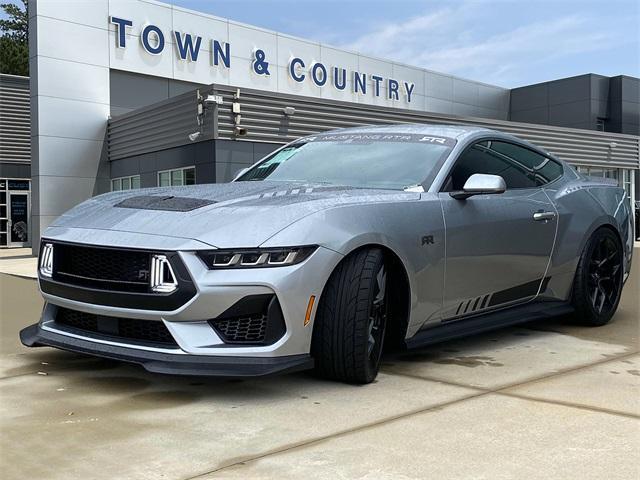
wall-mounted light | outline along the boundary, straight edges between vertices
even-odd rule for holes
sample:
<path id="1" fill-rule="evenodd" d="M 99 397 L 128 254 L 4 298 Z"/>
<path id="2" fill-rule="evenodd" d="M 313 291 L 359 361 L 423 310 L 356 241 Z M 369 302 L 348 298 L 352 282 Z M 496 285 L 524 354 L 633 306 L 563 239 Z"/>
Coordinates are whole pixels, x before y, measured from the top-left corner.
<path id="1" fill-rule="evenodd" d="M 220 95 L 215 95 L 209 94 L 204 100 L 205 107 L 211 105 L 221 105 L 225 102 L 223 102 L 223 97 Z"/>
<path id="2" fill-rule="evenodd" d="M 223 104 L 223 98 L 221 95 L 209 94 L 205 97 L 202 96 L 199 89 L 196 92 L 196 101 L 197 103 L 196 120 L 199 130 L 188 135 L 189 141 L 194 142 L 202 136 L 204 128 L 204 122 L 206 110 L 212 108 L 217 108 L 217 106 Z"/>
<path id="3" fill-rule="evenodd" d="M 295 108 L 293 107 L 288 106 L 283 108 L 283 112 L 285 116 L 293 116 L 295 113 Z"/>

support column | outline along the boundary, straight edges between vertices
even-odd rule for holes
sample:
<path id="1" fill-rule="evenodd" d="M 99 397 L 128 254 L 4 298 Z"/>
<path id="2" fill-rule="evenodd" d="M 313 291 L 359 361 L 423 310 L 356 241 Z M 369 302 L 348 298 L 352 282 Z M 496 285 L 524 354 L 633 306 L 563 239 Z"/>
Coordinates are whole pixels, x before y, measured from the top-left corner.
<path id="1" fill-rule="evenodd" d="M 33 253 L 37 253 L 40 235 L 55 218 L 70 208 L 97 193 L 108 189 L 109 175 L 105 152 L 105 132 L 110 109 L 109 86 L 109 59 L 108 0 L 94 0 L 87 2 L 64 0 L 31 0 L 29 4 L 29 46 L 31 113 Z"/>

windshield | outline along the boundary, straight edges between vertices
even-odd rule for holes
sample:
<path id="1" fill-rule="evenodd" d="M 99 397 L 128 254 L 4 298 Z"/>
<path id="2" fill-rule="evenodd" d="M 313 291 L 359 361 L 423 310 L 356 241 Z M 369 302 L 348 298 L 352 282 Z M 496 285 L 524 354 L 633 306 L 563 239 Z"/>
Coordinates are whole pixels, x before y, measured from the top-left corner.
<path id="1" fill-rule="evenodd" d="M 259 181 L 264 180 L 290 182 L 322 183 L 367 188 L 394 189 L 401 190 L 421 184 L 439 168 L 439 161 L 445 158 L 455 144 L 455 140 L 449 138 L 410 134 L 331 134 L 304 138 L 291 144 L 269 156 L 238 178 L 237 181 Z"/>

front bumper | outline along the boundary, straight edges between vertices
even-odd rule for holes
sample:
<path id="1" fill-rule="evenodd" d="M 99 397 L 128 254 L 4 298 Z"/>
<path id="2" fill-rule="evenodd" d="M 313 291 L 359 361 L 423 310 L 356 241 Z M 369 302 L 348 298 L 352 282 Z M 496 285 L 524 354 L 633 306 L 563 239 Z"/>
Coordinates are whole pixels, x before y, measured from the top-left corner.
<path id="1" fill-rule="evenodd" d="M 153 310 L 153 304 L 127 307 L 101 304 L 88 294 L 84 299 L 71 298 L 63 293 L 57 295 L 48 288 L 43 294 L 46 304 L 36 330 L 25 330 L 23 344 L 28 345 L 45 345 L 143 364 L 148 370 L 178 373 L 192 369 L 202 374 L 202 367 L 212 369 L 208 374 L 228 376 L 227 367 L 262 375 L 277 371 L 289 371 L 293 362 L 299 368 L 308 368 L 314 317 L 320 295 L 329 276 L 343 256 L 329 249 L 320 247 L 302 263 L 290 266 L 254 269 L 209 270 L 196 254 L 197 248 L 184 251 L 179 245 L 175 251 L 193 283 L 195 294 L 183 304 L 171 310 Z M 280 306 L 285 328 L 281 337 L 269 344 L 230 344 L 208 322 L 217 319 L 240 300 L 250 296 L 275 296 Z M 175 341 L 175 346 L 147 345 L 121 338 L 108 338 L 65 329 L 55 321 L 60 308 L 98 316 L 158 322 L 162 322 Z M 305 326 L 305 317 L 309 299 L 313 294 L 316 298 L 310 321 Z M 47 235 L 47 241 L 72 241 L 74 238 L 60 238 L 56 235 Z M 137 241 L 134 248 L 147 249 L 145 242 Z M 89 243 L 85 240 L 82 245 L 101 247 L 99 243 Z M 168 363 L 176 363 L 175 367 L 168 368 Z"/>
<path id="2" fill-rule="evenodd" d="M 173 354 L 99 343 L 84 339 L 56 333 L 42 329 L 37 323 L 24 329 L 20 333 L 21 342 L 27 347 L 49 346 L 73 352 L 92 355 L 104 358 L 139 364 L 150 372 L 166 374 L 225 377 L 236 378 L 272 375 L 278 373 L 288 373 L 313 368 L 314 362 L 309 354 L 304 354 L 269 358 L 259 357 L 222 357 L 201 355 Z"/>

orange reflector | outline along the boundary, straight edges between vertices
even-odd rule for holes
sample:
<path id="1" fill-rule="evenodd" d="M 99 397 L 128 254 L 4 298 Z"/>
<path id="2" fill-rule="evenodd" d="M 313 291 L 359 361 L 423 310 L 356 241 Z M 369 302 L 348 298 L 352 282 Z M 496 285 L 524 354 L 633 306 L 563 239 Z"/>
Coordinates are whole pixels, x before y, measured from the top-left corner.
<path id="1" fill-rule="evenodd" d="M 310 323 L 311 315 L 315 301 L 315 295 L 311 295 L 309 301 L 308 306 L 306 312 L 304 323 L 304 326 L 306 326 Z"/>

